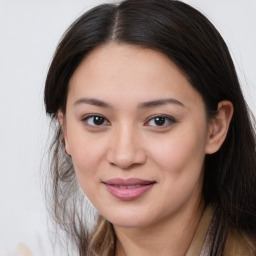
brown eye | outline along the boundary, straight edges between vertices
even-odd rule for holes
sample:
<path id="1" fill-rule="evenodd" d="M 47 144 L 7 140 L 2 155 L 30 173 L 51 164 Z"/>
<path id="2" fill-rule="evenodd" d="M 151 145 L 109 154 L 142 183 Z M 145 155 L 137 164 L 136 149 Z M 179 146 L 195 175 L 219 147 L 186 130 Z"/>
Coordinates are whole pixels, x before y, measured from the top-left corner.
<path id="1" fill-rule="evenodd" d="M 87 123 L 90 126 L 100 126 L 109 125 L 109 121 L 105 118 L 103 116 L 97 115 L 89 115 L 82 119 L 82 121 Z"/>
<path id="2" fill-rule="evenodd" d="M 159 116 L 155 116 L 151 118 L 147 121 L 145 125 L 147 126 L 158 127 L 162 127 L 162 128 L 170 126 L 172 124 L 176 123 L 177 121 L 173 117 L 169 116 L 161 115 L 157 115 Z"/>
<path id="3" fill-rule="evenodd" d="M 96 125 L 102 125 L 104 123 L 105 119 L 103 117 L 99 116 L 94 116 L 93 119 L 93 123 Z"/>
<path id="4" fill-rule="evenodd" d="M 161 116 L 159 117 L 154 118 L 154 121 L 157 126 L 163 126 L 165 124 L 166 120 L 166 118 Z"/>

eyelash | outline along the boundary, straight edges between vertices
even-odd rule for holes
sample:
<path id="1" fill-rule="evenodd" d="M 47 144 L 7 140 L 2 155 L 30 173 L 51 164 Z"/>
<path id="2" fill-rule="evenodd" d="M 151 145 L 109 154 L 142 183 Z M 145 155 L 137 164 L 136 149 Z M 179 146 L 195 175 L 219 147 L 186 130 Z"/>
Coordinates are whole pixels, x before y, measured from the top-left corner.
<path id="1" fill-rule="evenodd" d="M 97 114 L 92 114 L 88 115 L 84 117 L 83 117 L 81 121 L 86 122 L 89 126 L 94 127 L 101 127 L 106 125 L 110 125 L 110 123 L 104 116 Z M 96 121 L 95 118 L 97 118 L 101 119 L 101 122 L 103 119 L 103 123 L 101 124 L 96 125 L 98 124 L 96 124 L 92 125 L 94 124 L 90 124 L 88 120 L 92 119 L 90 118 L 94 119 L 93 121 L 93 122 Z M 107 123 L 107 124 L 105 123 L 106 121 Z"/>
<path id="2" fill-rule="evenodd" d="M 161 128 L 165 128 L 177 122 L 177 120 L 171 116 L 160 114 L 152 116 L 145 122 L 144 126 L 149 126 Z M 97 114 L 91 114 L 82 118 L 81 122 L 86 122 L 88 126 L 92 127 L 96 127 L 99 128 L 105 126 L 109 126 L 110 124 L 110 123 L 104 116 Z M 157 125 L 150 125 L 150 122 L 153 121 L 157 122 L 157 119 L 159 119 L 158 121 L 163 122 L 163 124 Z M 93 119 L 92 122 L 94 122 L 94 124 L 90 124 L 89 122 L 91 118 Z M 99 121 L 99 124 L 95 124 L 95 120 L 96 121 Z M 168 122 L 166 125 L 166 121 Z M 96 118 L 98 119 L 95 119 Z"/>
<path id="3" fill-rule="evenodd" d="M 160 114 L 152 116 L 151 116 L 145 124 L 147 126 L 151 126 L 161 128 L 165 128 L 177 122 L 177 120 L 171 116 Z M 163 125 L 150 125 L 148 124 L 152 121 L 157 121 L 155 120 L 160 118 L 165 120 L 164 121 Z M 168 122 L 166 125 L 166 121 Z"/>

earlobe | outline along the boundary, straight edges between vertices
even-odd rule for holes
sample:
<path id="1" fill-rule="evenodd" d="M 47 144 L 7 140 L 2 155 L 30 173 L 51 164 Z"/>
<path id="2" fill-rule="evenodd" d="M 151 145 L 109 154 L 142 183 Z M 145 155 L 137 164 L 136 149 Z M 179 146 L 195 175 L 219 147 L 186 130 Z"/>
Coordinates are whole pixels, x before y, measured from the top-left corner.
<path id="1" fill-rule="evenodd" d="M 218 151 L 223 143 L 227 135 L 229 127 L 233 114 L 233 104 L 229 101 L 221 101 L 220 103 L 219 101 L 217 113 L 211 120 L 209 126 L 209 130 L 208 139 L 206 147 L 206 154 L 212 154 Z"/>
<path id="2" fill-rule="evenodd" d="M 65 148 L 66 153 L 69 155 L 71 155 L 70 153 L 68 141 L 67 136 L 66 129 L 65 118 L 64 114 L 60 109 L 57 114 L 57 118 L 60 125 L 64 141 L 63 141 Z"/>

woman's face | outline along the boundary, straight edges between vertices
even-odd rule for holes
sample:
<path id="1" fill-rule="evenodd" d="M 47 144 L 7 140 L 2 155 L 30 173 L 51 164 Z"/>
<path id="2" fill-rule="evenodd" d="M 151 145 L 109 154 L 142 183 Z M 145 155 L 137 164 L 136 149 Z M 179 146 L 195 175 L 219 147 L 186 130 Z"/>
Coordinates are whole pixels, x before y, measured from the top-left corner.
<path id="1" fill-rule="evenodd" d="M 110 43 L 95 49 L 84 59 L 71 78 L 63 127 L 66 146 L 66 151 L 71 155 L 78 181 L 82 189 L 92 203 L 104 217 L 115 225 L 127 227 L 143 227 L 152 225 L 165 219 L 171 219 L 186 209 L 193 208 L 202 198 L 203 164 L 208 142 L 209 130 L 203 101 L 201 96 L 190 84 L 174 63 L 162 54 L 153 50 L 122 44 Z"/>

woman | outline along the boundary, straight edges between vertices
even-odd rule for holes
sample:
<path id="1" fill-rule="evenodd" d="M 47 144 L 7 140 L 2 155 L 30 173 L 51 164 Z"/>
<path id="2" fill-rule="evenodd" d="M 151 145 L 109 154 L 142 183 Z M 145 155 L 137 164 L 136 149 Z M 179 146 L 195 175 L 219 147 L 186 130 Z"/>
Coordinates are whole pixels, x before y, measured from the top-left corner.
<path id="1" fill-rule="evenodd" d="M 199 12 L 182 2 L 169 0 L 126 0 L 117 5 L 108 4 L 99 6 L 86 13 L 73 23 L 60 42 L 50 67 L 45 86 L 45 98 L 46 112 L 56 121 L 56 132 L 51 149 L 51 172 L 54 219 L 66 233 L 78 249 L 80 255 L 240 255 L 255 255 L 256 213 L 255 131 L 251 123 L 250 114 L 242 94 L 233 63 L 225 43 L 212 24 Z M 87 215 L 84 196 L 80 192 L 79 187 L 99 212 L 97 223 L 91 231 L 84 219 Z"/>

